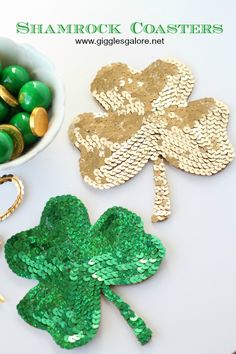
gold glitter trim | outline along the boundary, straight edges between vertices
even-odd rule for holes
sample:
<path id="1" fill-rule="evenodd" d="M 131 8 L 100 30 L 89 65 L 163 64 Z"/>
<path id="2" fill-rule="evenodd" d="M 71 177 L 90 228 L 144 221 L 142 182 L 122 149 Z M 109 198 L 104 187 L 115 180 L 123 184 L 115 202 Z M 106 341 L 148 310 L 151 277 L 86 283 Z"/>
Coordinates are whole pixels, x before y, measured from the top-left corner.
<path id="1" fill-rule="evenodd" d="M 9 175 L 5 175 L 1 177 L 0 178 L 0 185 L 5 183 L 8 182 L 13 182 L 15 185 L 17 189 L 17 197 L 16 199 L 10 208 L 5 212 L 1 214 L 0 215 L 0 221 L 4 221 L 7 218 L 14 213 L 14 212 L 18 207 L 21 203 L 23 199 L 24 191 L 24 187 L 21 181 L 17 176 Z"/>

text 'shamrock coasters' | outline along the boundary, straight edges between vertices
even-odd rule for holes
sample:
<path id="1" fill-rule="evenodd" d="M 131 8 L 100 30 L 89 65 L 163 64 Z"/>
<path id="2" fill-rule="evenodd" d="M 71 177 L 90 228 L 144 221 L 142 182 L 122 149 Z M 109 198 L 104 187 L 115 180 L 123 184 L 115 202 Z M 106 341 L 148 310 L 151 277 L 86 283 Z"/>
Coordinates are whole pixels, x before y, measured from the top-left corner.
<path id="1" fill-rule="evenodd" d="M 141 344 L 145 344 L 151 339 L 152 333 L 141 318 L 112 290 L 111 286 L 118 285 L 134 284 L 143 281 L 156 273 L 165 254 L 165 249 L 157 238 L 145 232 L 141 218 L 128 210 L 120 207 L 114 207 L 107 210 L 94 225 L 91 225 L 86 208 L 80 200 L 73 196 L 68 195 L 51 198 L 47 203 L 38 226 L 27 231 L 20 232 L 7 241 L 5 248 L 5 255 L 11 269 L 20 276 L 32 279 L 37 279 L 39 283 L 25 295 L 17 307 L 19 313 L 24 320 L 33 326 L 48 331 L 61 347 L 69 349 L 83 345 L 90 341 L 96 334 L 99 327 L 101 314 L 100 298 L 102 294 L 117 307 L 132 329 Z"/>
<path id="2" fill-rule="evenodd" d="M 103 114 L 85 113 L 78 116 L 74 121 L 69 130 L 69 135 L 72 142 L 80 151 L 80 171 L 86 182 L 96 188 L 105 189 L 124 183 L 137 174 L 150 159 L 153 163 L 153 168 L 155 188 L 155 198 L 152 218 L 153 222 L 164 220 L 170 215 L 170 205 L 169 192 L 165 169 L 164 160 L 176 167 L 190 173 L 210 176 L 222 170 L 234 158 L 234 151 L 227 137 L 227 127 L 229 111 L 225 104 L 213 98 L 205 98 L 188 102 L 188 98 L 192 92 L 194 81 L 191 71 L 184 65 L 174 60 L 157 60 L 141 72 L 133 70 L 125 64 L 117 63 L 105 66 L 98 73 L 91 85 L 91 91 L 94 97 L 98 100 L 108 113 Z"/>

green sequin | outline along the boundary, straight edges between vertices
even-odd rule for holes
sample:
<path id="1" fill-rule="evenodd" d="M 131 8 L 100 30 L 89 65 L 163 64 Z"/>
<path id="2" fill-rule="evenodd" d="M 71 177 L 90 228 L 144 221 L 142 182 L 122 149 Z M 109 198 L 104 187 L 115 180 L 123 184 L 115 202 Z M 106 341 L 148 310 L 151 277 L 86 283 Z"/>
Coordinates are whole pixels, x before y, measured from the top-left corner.
<path id="1" fill-rule="evenodd" d="M 90 341 L 95 335 L 99 327 L 101 314 L 100 305 L 100 298 L 102 294 L 117 307 L 130 326 L 140 342 L 144 344 L 150 340 L 152 332 L 136 314 L 110 287 L 112 285 L 131 284 L 140 282 L 148 278 L 156 272 L 165 254 L 165 249 L 157 238 L 144 232 L 142 220 L 139 216 L 121 207 L 114 207 L 107 210 L 94 225 L 90 224 L 88 214 L 86 209 L 80 200 L 73 196 L 68 195 L 51 198 L 44 209 L 39 226 L 17 234 L 7 241 L 5 248 L 5 255 L 11 269 L 20 276 L 38 280 L 39 284 L 29 291 L 17 306 L 19 313 L 24 320 L 35 327 L 47 330 L 61 347 L 69 349 L 83 345 Z"/>

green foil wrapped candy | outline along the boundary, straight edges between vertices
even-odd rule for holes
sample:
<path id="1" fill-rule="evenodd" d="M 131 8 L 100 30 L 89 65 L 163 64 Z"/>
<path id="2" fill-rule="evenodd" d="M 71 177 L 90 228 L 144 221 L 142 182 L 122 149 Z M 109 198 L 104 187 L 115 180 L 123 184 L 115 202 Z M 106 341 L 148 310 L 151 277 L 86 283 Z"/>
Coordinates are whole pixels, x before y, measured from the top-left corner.
<path id="1" fill-rule="evenodd" d="M 43 329 L 49 332 L 60 346 L 68 349 L 77 347 L 87 343 L 95 336 L 99 326 L 101 314 L 100 299 L 102 294 L 117 307 L 132 329 L 140 342 L 144 344 L 150 340 L 152 332 L 127 304 L 110 288 L 114 285 L 134 284 L 144 280 L 156 273 L 165 254 L 165 249 L 157 238 L 144 232 L 142 220 L 135 214 L 121 207 L 114 207 L 106 211 L 95 224 L 91 225 L 86 208 L 78 198 L 68 195 L 53 198 L 49 200 L 42 214 L 40 224 L 34 228 L 17 234 L 7 241 L 5 248 L 5 255 L 11 269 L 20 276 L 38 280 L 39 284 L 29 291 L 17 307 L 19 313 L 24 320 L 35 327 Z"/>

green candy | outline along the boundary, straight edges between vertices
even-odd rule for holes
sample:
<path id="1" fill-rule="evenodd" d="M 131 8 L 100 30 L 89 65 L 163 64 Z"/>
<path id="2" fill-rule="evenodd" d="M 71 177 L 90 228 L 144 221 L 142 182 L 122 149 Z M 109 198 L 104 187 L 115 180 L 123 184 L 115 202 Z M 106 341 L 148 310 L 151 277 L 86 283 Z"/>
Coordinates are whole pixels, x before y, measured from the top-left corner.
<path id="1" fill-rule="evenodd" d="M 43 82 L 37 81 L 30 81 L 25 84 L 22 87 L 19 93 L 18 100 L 20 105 L 24 110 L 28 112 L 32 112 L 33 109 L 37 107 L 42 107 L 46 109 L 48 109 L 52 101 L 52 94 L 49 88 Z"/>
<path id="2" fill-rule="evenodd" d="M 9 91 L 13 94 L 18 94 L 19 91 L 22 86 L 30 80 L 30 75 L 28 71 L 23 67 L 18 65 L 10 65 L 2 70 L 2 76 L 1 81 L 8 91 Z"/>
<path id="3" fill-rule="evenodd" d="M 0 122 L 4 121 L 7 116 L 8 116 L 10 109 L 8 105 L 0 98 Z"/>
<path id="4" fill-rule="evenodd" d="M 27 112 L 21 112 L 19 113 L 18 113 L 12 117 L 9 123 L 10 124 L 14 125 L 15 127 L 19 129 L 22 134 L 25 144 L 27 145 L 35 143 L 38 139 L 37 137 L 32 134 L 30 127 L 30 122 L 29 124 L 30 118 L 30 114 Z"/>
<path id="5" fill-rule="evenodd" d="M 14 150 L 14 144 L 12 139 L 9 134 L 8 134 L 5 132 L 0 130 L 0 163 L 4 163 L 9 161 L 10 160 Z"/>

